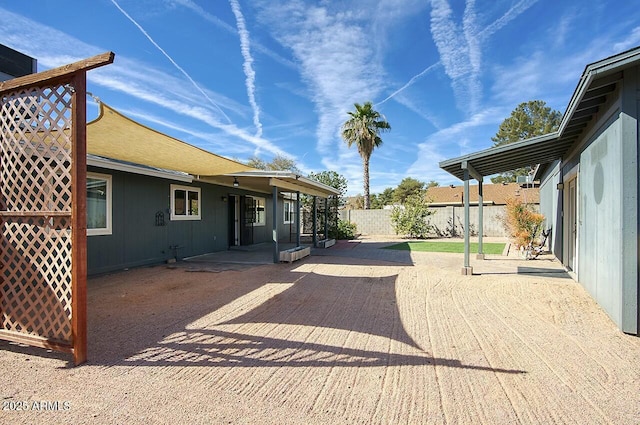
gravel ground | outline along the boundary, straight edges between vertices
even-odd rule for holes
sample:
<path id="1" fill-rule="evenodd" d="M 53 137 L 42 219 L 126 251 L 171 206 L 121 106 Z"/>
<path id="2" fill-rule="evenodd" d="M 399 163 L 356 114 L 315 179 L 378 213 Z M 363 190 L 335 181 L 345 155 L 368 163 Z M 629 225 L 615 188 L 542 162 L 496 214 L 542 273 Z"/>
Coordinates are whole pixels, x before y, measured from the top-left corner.
<path id="1" fill-rule="evenodd" d="M 150 423 L 255 424 L 397 424 L 504 424 L 521 423 L 640 424 L 640 338 L 621 333 L 594 301 L 549 258 L 526 262 L 498 256 L 473 263 L 477 276 L 461 276 L 462 255 L 400 252 L 379 249 L 380 243 L 365 240 L 360 243 L 343 244 L 293 264 L 216 267 L 155 267 L 138 269 L 90 279 L 88 308 L 89 363 L 71 368 L 68 356 L 0 341 L 0 361 L 2 376 L 0 423 L 92 423 L 146 424 Z"/>

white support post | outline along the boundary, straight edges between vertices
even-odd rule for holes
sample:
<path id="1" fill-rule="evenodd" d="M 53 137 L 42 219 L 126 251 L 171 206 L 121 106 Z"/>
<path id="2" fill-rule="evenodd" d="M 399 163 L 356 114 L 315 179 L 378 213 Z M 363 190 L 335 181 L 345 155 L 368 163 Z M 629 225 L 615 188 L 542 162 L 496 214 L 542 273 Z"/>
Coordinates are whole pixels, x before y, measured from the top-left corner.
<path id="1" fill-rule="evenodd" d="M 313 248 L 317 247 L 317 196 L 313 195 L 313 204 L 312 221 L 313 243 Z"/>
<path id="2" fill-rule="evenodd" d="M 272 193 L 272 213 L 273 217 L 272 230 L 273 254 L 273 259 L 274 263 L 279 263 L 280 259 L 279 258 L 278 233 L 277 231 L 278 217 L 278 204 L 277 200 L 278 198 L 278 190 L 277 186 L 273 186 Z"/>
<path id="3" fill-rule="evenodd" d="M 465 167 L 467 162 L 463 163 L 464 183 L 464 190 L 463 194 L 464 200 L 464 265 L 462 269 L 462 275 L 473 275 L 473 270 L 470 264 L 470 246 L 469 223 L 470 223 L 469 216 L 470 212 L 469 203 L 469 170 Z"/>
<path id="4" fill-rule="evenodd" d="M 297 227 L 296 236 L 296 246 L 299 247 L 301 246 L 301 242 L 300 223 L 300 191 L 296 192 L 297 197 L 296 198 L 296 229 Z"/>
<path id="5" fill-rule="evenodd" d="M 479 181 L 478 192 L 478 221 L 479 225 L 478 234 L 478 252 L 476 258 L 480 260 L 484 260 L 485 256 L 483 250 L 483 182 L 482 177 Z"/>

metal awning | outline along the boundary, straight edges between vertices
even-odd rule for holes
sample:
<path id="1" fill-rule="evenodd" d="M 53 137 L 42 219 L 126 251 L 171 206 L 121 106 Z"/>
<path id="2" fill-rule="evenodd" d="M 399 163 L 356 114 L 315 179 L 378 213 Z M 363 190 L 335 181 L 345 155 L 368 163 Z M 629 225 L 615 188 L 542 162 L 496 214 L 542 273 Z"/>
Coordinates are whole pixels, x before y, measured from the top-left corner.
<path id="1" fill-rule="evenodd" d="M 528 166 L 535 167 L 537 163 L 543 167 L 562 158 L 583 135 L 589 124 L 607 103 L 611 94 L 616 91 L 624 75 L 621 69 L 640 63 L 640 47 L 596 62 L 587 66 L 573 94 L 558 130 L 553 133 L 504 145 L 491 148 L 440 162 L 440 167 L 460 179 L 464 179 L 463 164 L 474 170 L 481 176 L 487 176 Z"/>
<path id="2" fill-rule="evenodd" d="M 515 169 L 538 164 L 546 164 L 554 161 L 563 156 L 566 151 L 574 144 L 578 136 L 560 137 L 555 133 L 546 135 L 496 147 L 440 162 L 440 167 L 460 179 L 464 180 L 464 172 L 462 166 L 465 162 L 473 167 L 480 176 L 487 176 Z"/>
<path id="3" fill-rule="evenodd" d="M 465 245 L 463 274 L 474 274 L 469 262 L 470 247 L 469 236 L 469 180 L 473 178 L 479 181 L 478 236 L 478 258 L 485 258 L 482 249 L 483 219 L 482 185 L 483 177 L 528 166 L 536 167 L 535 175 L 540 175 L 549 164 L 566 157 L 586 135 L 592 120 L 613 102 L 611 94 L 617 92 L 623 77 L 623 69 L 640 64 L 640 47 L 639 47 L 591 64 L 587 65 L 574 92 L 557 131 L 549 134 L 501 146 L 491 148 L 440 162 L 440 167 L 464 181 L 464 233 Z"/>
<path id="4" fill-rule="evenodd" d="M 273 187 L 277 187 L 285 192 L 300 192 L 304 194 L 322 197 L 324 198 L 334 195 L 339 195 L 340 191 L 332 187 L 316 181 L 288 171 L 278 171 L 253 170 L 227 174 L 220 176 L 215 176 L 203 178 L 202 180 L 211 183 L 232 187 L 237 183 L 237 187 L 243 189 L 266 193 L 271 193 Z"/>

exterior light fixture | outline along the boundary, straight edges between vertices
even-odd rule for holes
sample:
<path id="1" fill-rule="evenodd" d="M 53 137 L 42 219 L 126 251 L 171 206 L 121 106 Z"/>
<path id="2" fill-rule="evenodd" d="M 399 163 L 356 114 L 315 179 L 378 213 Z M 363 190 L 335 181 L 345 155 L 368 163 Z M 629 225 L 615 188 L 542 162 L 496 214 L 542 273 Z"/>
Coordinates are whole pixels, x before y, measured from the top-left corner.
<path id="1" fill-rule="evenodd" d="M 564 184 L 562 183 L 558 183 L 557 186 L 557 190 L 562 191 L 564 188 Z"/>
<path id="2" fill-rule="evenodd" d="M 239 187 L 239 183 L 236 176 L 235 178 L 234 176 L 234 180 L 233 185 L 235 187 Z"/>

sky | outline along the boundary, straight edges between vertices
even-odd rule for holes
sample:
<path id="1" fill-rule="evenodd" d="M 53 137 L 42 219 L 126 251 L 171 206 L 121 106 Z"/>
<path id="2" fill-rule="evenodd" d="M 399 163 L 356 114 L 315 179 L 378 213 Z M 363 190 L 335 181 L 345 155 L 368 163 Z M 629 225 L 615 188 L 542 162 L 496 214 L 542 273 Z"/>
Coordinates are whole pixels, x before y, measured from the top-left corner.
<path id="1" fill-rule="evenodd" d="M 446 185 L 462 183 L 438 167 L 441 161 L 490 147 L 499 125 L 519 103 L 540 99 L 563 114 L 586 65 L 640 45 L 640 10 L 634 1 L 610 0 L 346 0 L 4 0 L 0 2 L 0 43 L 38 59 L 39 72 L 112 50 L 116 56 L 113 64 L 88 72 L 88 91 L 105 103 L 142 124 L 219 155 L 244 162 L 254 156 L 268 162 L 277 154 L 292 159 L 304 174 L 332 170 L 347 178 L 349 195 L 362 193 L 362 161 L 354 146 L 350 150 L 340 136 L 340 128 L 356 104 L 371 101 L 391 126 L 391 131 L 382 135 L 383 144 L 373 152 L 370 164 L 371 194 L 398 185 L 405 176 Z M 88 120 L 98 115 L 97 103 L 88 97 Z"/>

